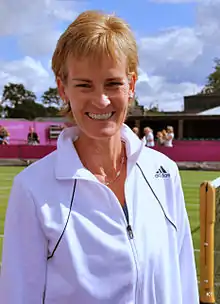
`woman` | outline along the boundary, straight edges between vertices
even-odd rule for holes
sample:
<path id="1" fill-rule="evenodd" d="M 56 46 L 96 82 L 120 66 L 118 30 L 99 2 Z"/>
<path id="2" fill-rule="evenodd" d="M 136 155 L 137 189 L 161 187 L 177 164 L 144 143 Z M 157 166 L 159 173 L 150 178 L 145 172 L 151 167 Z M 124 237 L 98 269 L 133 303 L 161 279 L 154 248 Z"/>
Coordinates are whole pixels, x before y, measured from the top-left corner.
<path id="1" fill-rule="evenodd" d="M 36 133 L 33 127 L 30 127 L 29 130 L 29 132 L 27 136 L 27 144 L 30 145 L 36 145 L 40 144 L 40 140 L 38 135 L 37 132 Z"/>
<path id="2" fill-rule="evenodd" d="M 140 134 L 139 129 L 138 127 L 133 127 L 132 130 L 134 133 L 135 134 L 136 134 L 139 139 L 139 132 Z"/>
<path id="3" fill-rule="evenodd" d="M 160 131 L 158 131 L 157 134 L 157 145 L 159 146 L 163 146 L 164 145 L 164 141 L 165 141 L 163 137 L 163 133 Z"/>
<path id="4" fill-rule="evenodd" d="M 10 134 L 7 129 L 2 126 L 0 126 L 0 145 L 8 145 L 10 141 Z"/>
<path id="5" fill-rule="evenodd" d="M 81 14 L 60 37 L 53 56 L 52 63 L 60 95 L 65 103 L 64 113 L 74 119 L 76 126 L 64 129 L 59 137 L 56 151 L 28 167 L 15 178 L 11 192 L 6 218 L 1 280 L 1 289 L 0 298 L 3 304 L 88 304 L 125 304 L 130 303 L 145 304 L 198 303 L 197 285 L 191 234 L 183 197 L 178 169 L 174 162 L 158 152 L 145 148 L 143 144 L 131 130 L 123 124 L 134 95 L 138 61 L 136 43 L 132 33 L 127 24 L 119 18 L 94 11 L 88 11 Z M 157 174 L 162 166 L 167 173 Z"/>
<path id="6" fill-rule="evenodd" d="M 145 127 L 144 130 L 144 136 L 142 140 L 143 140 L 145 146 L 149 147 L 153 147 L 155 146 L 154 137 L 153 130 L 149 127 Z"/>
<path id="7" fill-rule="evenodd" d="M 172 126 L 167 126 L 167 130 L 165 139 L 164 144 L 164 146 L 169 147 L 173 147 L 174 131 Z"/>

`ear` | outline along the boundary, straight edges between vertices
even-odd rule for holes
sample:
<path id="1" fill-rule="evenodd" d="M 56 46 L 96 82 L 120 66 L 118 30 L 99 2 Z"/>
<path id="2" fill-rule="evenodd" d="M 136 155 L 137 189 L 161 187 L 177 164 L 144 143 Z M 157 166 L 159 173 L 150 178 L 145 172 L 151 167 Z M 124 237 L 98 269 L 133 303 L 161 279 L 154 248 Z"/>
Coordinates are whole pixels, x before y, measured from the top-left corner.
<path id="1" fill-rule="evenodd" d="M 136 81 L 136 77 L 135 73 L 132 73 L 129 78 L 129 93 L 132 94 L 133 92 L 133 98 L 134 96 Z"/>
<path id="2" fill-rule="evenodd" d="M 134 73 L 132 73 L 129 78 L 130 78 L 129 81 L 129 103 L 132 104 L 134 100 L 135 93 L 136 77 Z"/>
<path id="3" fill-rule="evenodd" d="M 56 80 L 58 92 L 61 98 L 64 102 L 66 102 L 68 98 L 67 97 L 65 91 L 65 87 L 63 82 L 60 77 L 57 77 Z"/>

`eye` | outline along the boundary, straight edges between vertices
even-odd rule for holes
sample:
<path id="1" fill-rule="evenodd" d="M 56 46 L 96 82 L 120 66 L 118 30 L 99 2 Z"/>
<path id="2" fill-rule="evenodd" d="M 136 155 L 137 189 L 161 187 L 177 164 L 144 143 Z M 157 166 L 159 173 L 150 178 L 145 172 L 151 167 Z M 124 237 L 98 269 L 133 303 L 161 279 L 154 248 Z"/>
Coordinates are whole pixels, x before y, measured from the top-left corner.
<path id="1" fill-rule="evenodd" d="M 110 82 L 106 85 L 112 87 L 122 86 L 124 84 L 121 82 Z"/>
<path id="2" fill-rule="evenodd" d="M 74 86 L 76 87 L 87 88 L 91 88 L 91 85 L 89 84 L 83 83 L 85 84 L 78 84 Z"/>

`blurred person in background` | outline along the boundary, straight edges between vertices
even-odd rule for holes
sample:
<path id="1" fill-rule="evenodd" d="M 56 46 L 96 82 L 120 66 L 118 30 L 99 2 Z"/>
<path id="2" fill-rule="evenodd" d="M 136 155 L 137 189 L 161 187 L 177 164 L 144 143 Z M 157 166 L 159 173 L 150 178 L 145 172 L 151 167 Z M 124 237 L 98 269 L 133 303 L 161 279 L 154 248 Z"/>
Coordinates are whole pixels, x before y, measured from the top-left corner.
<path id="1" fill-rule="evenodd" d="M 173 127 L 171 126 L 167 126 L 166 134 L 164 142 L 164 146 L 169 147 L 173 147 L 174 131 Z"/>
<path id="2" fill-rule="evenodd" d="M 163 136 L 164 140 L 166 138 L 167 132 L 164 128 L 161 132 Z"/>
<path id="3" fill-rule="evenodd" d="M 10 134 L 6 128 L 2 126 L 0 126 L 0 145 L 8 145 L 10 141 Z"/>
<path id="4" fill-rule="evenodd" d="M 157 145 L 159 146 L 163 146 L 164 144 L 164 140 L 165 142 L 163 135 L 164 134 L 160 131 L 158 131 L 157 134 L 156 138 L 157 136 Z"/>
<path id="5" fill-rule="evenodd" d="M 149 147 L 153 147 L 155 146 L 154 137 L 153 131 L 150 127 L 146 127 L 145 129 L 144 127 L 144 136 L 142 140 L 143 140 L 145 146 Z"/>
<path id="6" fill-rule="evenodd" d="M 139 137 L 140 135 L 139 128 L 137 127 L 133 127 L 132 131 Z"/>
<path id="7" fill-rule="evenodd" d="M 37 132 L 36 133 L 33 127 L 30 127 L 29 130 L 29 132 L 27 136 L 27 141 L 28 145 L 36 145 L 40 144 L 40 140 L 38 135 Z"/>
<path id="8" fill-rule="evenodd" d="M 3 135 L 3 126 L 0 125 L 0 145 L 2 145 L 4 136 Z"/>
<path id="9" fill-rule="evenodd" d="M 52 66 L 57 82 L 59 93 L 64 103 L 64 114 L 76 122 L 74 127 L 64 129 L 59 137 L 56 150 L 28 167 L 15 177 L 11 191 L 6 217 L 5 224 L 2 265 L 0 281 L 0 295 L 1 303 L 8 304 L 126 304 L 167 304 L 176 303 L 199 304 L 197 282 L 191 234 L 177 165 L 164 155 L 152 149 L 146 148 L 129 127 L 124 124 L 129 108 L 133 101 L 137 76 L 138 62 L 137 45 L 134 36 L 127 23 L 117 16 L 95 11 L 86 11 L 79 15 L 61 36 L 57 44 L 52 60 Z"/>

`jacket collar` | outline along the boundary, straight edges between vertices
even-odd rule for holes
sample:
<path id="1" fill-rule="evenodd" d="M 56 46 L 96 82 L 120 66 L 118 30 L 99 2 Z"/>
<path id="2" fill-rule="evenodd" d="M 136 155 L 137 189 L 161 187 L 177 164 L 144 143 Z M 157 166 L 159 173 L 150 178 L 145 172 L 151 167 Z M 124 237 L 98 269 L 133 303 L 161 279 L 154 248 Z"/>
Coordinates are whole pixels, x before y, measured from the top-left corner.
<path id="1" fill-rule="evenodd" d="M 84 179 L 98 182 L 93 174 L 85 168 L 83 166 L 78 155 L 73 143 L 77 139 L 79 132 L 77 125 L 73 127 L 67 128 L 62 131 L 58 138 L 57 145 L 55 173 L 57 179 Z M 130 161 L 135 164 L 141 151 L 143 144 L 130 128 L 124 124 L 123 124 L 121 128 L 121 137 L 124 142 L 125 140 L 128 161 Z"/>

